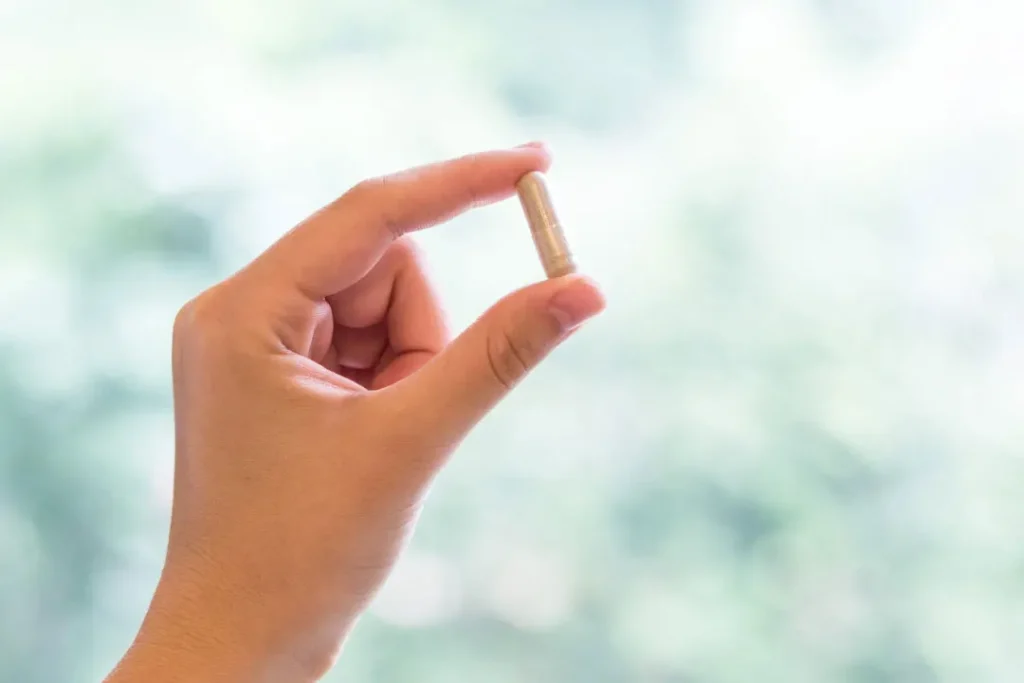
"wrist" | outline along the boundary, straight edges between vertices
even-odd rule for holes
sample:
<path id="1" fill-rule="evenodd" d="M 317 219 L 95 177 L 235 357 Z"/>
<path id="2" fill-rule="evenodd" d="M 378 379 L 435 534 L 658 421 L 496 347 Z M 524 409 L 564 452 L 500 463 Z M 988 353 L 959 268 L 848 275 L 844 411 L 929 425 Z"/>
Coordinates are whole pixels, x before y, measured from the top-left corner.
<path id="1" fill-rule="evenodd" d="M 220 652 L 191 650 L 176 643 L 140 638 L 135 641 L 105 683 L 183 683 L 187 681 L 202 681 L 212 683 L 252 683 L 267 680 L 242 660 Z"/>
<path id="2" fill-rule="evenodd" d="M 205 572 L 200 580 L 184 580 L 182 576 L 165 571 L 136 639 L 118 667 L 105 683 L 172 683 L 199 681 L 206 683 L 316 683 L 333 664 L 339 642 L 311 641 L 301 635 L 302 629 L 283 614 L 274 617 L 265 601 L 257 597 L 241 596 L 226 587 L 232 582 L 214 580 Z"/>
<path id="3" fill-rule="evenodd" d="M 252 683 L 265 680 L 265 658 L 257 649 L 244 647 L 232 634 L 217 626 L 209 610 L 182 609 L 159 588 L 157 594 L 132 645 L 106 683 L 175 683 L 187 681 L 208 681 L 212 683 Z"/>

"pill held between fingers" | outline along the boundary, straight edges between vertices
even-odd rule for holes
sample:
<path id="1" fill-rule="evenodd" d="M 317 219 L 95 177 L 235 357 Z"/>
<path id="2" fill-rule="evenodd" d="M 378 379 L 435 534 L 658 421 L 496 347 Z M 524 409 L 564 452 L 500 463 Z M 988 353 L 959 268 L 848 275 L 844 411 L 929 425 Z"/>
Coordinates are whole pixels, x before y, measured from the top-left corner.
<path id="1" fill-rule="evenodd" d="M 576 267 L 569 247 L 551 201 L 544 175 L 539 172 L 530 172 L 521 178 L 516 185 L 517 192 L 529 225 L 536 248 L 548 278 L 555 278 L 576 272 Z"/>

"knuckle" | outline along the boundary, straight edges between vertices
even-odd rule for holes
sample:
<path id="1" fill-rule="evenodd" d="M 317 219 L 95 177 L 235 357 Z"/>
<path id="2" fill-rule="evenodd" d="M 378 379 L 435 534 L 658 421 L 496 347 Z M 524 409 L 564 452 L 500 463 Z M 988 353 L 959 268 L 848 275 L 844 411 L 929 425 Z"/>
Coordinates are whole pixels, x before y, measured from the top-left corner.
<path id="1" fill-rule="evenodd" d="M 471 182 L 464 188 L 464 195 L 462 199 L 464 204 L 469 207 L 474 208 L 485 204 L 484 198 L 484 194 L 479 186 L 477 182 Z"/>
<path id="2" fill-rule="evenodd" d="M 173 336 L 176 342 L 181 337 L 187 335 L 192 324 L 194 307 L 196 299 L 192 299 L 182 306 L 177 313 L 174 319 L 173 326 Z"/>
<path id="3" fill-rule="evenodd" d="M 202 349 L 218 345 L 229 336 L 226 331 L 229 325 L 229 307 L 225 304 L 220 285 L 203 292 L 185 304 L 176 315 L 173 328 L 173 338 L 175 346 L 193 349 Z"/>
<path id="4" fill-rule="evenodd" d="M 387 176 L 380 176 L 360 181 L 339 199 L 339 203 L 356 207 L 360 207 L 358 211 L 374 217 L 381 227 L 385 230 L 392 240 L 398 240 L 405 232 L 401 218 L 397 212 L 396 203 L 389 200 L 389 195 L 393 185 L 394 178 Z"/>
<path id="5" fill-rule="evenodd" d="M 328 212 L 340 215 L 344 215 L 354 208 L 374 201 L 373 197 L 376 191 L 376 179 L 367 179 L 359 182 L 351 187 L 342 194 L 334 199 L 324 210 Z"/>
<path id="6" fill-rule="evenodd" d="M 375 197 L 381 188 L 382 182 L 380 178 L 368 178 L 357 183 L 344 194 L 341 199 L 353 202 L 357 202 L 371 200 Z"/>
<path id="7" fill-rule="evenodd" d="M 487 358 L 489 366 L 496 380 L 506 389 L 510 389 L 518 383 L 535 364 L 535 355 L 529 345 L 505 331 L 499 331 L 489 335 L 487 345 Z"/>

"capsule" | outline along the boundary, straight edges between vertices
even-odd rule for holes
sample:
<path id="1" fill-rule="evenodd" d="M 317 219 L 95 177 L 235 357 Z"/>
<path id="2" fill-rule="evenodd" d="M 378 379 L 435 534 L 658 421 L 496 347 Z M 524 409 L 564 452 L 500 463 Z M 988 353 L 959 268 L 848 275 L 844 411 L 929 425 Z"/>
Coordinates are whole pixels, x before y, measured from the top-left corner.
<path id="1" fill-rule="evenodd" d="M 554 210 L 543 174 L 539 172 L 531 172 L 521 178 L 516 185 L 518 195 L 528 222 L 535 245 L 548 278 L 555 278 L 576 272 L 576 267 L 562 229 Z"/>

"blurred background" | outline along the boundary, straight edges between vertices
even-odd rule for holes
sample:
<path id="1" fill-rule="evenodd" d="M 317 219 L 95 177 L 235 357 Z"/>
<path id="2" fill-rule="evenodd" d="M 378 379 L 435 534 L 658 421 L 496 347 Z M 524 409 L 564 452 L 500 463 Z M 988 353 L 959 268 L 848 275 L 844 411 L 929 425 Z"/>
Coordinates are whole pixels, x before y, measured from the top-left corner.
<path id="1" fill-rule="evenodd" d="M 180 304 L 245 263 L 286 229 L 364 177 L 479 149 L 544 139 L 555 153 L 552 190 L 580 262 L 607 290 L 609 312 L 553 355 L 473 436 L 437 484 L 415 542 L 351 640 L 330 682 L 669 683 L 1017 681 L 1024 669 L 1024 8 L 1017 0 L 593 0 L 494 2 L 455 0 L 125 1 L 0 0 L 0 682 L 100 681 L 131 640 L 158 576 L 168 520 L 173 453 L 169 364 L 170 324 Z M 506 292 L 543 276 L 515 201 L 481 210 L 420 237 L 457 329 Z"/>

